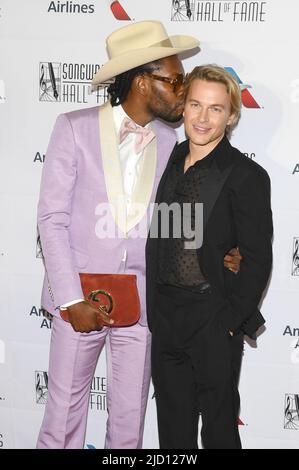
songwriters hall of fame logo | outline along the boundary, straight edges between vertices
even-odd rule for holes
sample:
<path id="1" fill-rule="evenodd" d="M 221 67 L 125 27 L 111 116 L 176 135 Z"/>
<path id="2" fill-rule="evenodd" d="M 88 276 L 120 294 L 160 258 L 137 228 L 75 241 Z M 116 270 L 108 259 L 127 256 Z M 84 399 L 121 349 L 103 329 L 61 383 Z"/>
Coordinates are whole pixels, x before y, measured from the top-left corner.
<path id="1" fill-rule="evenodd" d="M 299 276 L 299 237 L 295 237 L 293 243 L 292 265 L 292 275 L 295 276 Z"/>
<path id="2" fill-rule="evenodd" d="M 48 387 L 48 373 L 45 371 L 35 371 L 35 381 L 36 399 L 36 403 L 44 405 L 47 401 Z"/>
<path id="3" fill-rule="evenodd" d="M 107 387 L 106 383 L 107 381 L 106 377 L 102 377 L 94 376 L 91 383 L 90 390 L 89 404 L 89 408 L 94 411 L 107 411 L 107 399 L 106 395 L 107 391 Z M 45 371 L 35 371 L 35 380 L 36 402 L 38 404 L 45 405 L 47 401 L 48 389 L 48 373 Z"/>
<path id="4" fill-rule="evenodd" d="M 266 21 L 267 7 L 267 1 L 262 0 L 248 1 L 220 0 L 211 1 L 191 0 L 171 0 L 171 21 L 191 21 L 215 23 L 221 23 L 225 21 L 229 21 L 232 23 L 262 23 Z"/>
<path id="5" fill-rule="evenodd" d="M 187 21 L 194 20 L 195 2 L 195 0 L 172 0 L 171 21 Z"/>
<path id="6" fill-rule="evenodd" d="M 284 429 L 295 430 L 299 430 L 299 395 L 297 394 L 286 394 L 285 397 L 284 423 Z"/>
<path id="7" fill-rule="evenodd" d="M 92 380 L 90 389 L 89 408 L 95 411 L 107 411 L 107 395 L 106 397 L 107 389 L 107 378 L 103 376 L 94 376 Z"/>
<path id="8" fill-rule="evenodd" d="M 53 62 L 41 62 L 40 65 L 39 91 L 39 101 L 61 102 L 61 64 Z"/>
<path id="9" fill-rule="evenodd" d="M 91 83 L 94 76 L 101 66 L 99 64 L 77 63 L 43 62 L 39 62 L 39 101 L 48 102 L 79 103 L 77 104 L 89 103 L 91 94 L 97 104 L 104 104 L 108 99 L 108 95 L 107 90 L 112 80 L 102 83 L 97 87 L 93 88 Z"/>

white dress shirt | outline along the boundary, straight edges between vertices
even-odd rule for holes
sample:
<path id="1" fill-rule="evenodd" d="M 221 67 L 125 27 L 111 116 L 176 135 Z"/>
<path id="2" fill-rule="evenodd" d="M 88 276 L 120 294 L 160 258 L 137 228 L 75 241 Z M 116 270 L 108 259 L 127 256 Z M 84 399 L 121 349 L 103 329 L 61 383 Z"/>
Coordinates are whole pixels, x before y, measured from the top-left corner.
<path id="1" fill-rule="evenodd" d="M 138 164 L 142 158 L 143 152 L 136 154 L 134 144 L 135 142 L 136 134 L 132 133 L 129 133 L 121 144 L 119 144 L 119 153 L 122 176 L 123 186 L 124 193 L 126 198 L 127 212 L 129 211 L 132 196 L 136 182 L 139 172 L 138 173 L 139 166 Z M 126 117 L 130 119 L 128 115 L 125 112 L 121 105 L 112 107 L 113 116 L 117 135 L 119 135 L 120 128 L 123 121 Z M 145 127 L 149 127 L 149 123 Z"/>

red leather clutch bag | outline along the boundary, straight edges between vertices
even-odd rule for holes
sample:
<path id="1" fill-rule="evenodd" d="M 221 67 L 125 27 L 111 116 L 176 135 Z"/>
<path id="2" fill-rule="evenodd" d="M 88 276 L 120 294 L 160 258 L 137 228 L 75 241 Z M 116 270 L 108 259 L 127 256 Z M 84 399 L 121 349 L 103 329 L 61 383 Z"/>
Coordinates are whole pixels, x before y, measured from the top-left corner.
<path id="1" fill-rule="evenodd" d="M 137 323 L 140 317 L 140 301 L 137 288 L 137 282 L 136 275 L 116 274 L 99 274 L 79 273 L 81 284 L 85 300 L 89 302 L 95 307 L 109 314 L 114 321 L 111 327 L 116 327 L 129 326 Z M 69 321 L 68 310 L 60 310 L 60 315 L 65 321 Z"/>

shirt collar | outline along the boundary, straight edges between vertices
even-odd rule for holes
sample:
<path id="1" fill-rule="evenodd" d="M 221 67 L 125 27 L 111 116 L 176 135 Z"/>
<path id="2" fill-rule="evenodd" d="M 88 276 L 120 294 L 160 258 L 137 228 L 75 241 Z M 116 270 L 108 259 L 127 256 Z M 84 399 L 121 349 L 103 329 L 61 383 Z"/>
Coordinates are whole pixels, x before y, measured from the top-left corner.
<path id="1" fill-rule="evenodd" d="M 210 165 L 215 158 L 216 158 L 226 149 L 228 140 L 225 134 L 221 140 L 211 152 L 202 159 L 197 161 L 194 165 L 201 167 L 206 167 L 210 166 Z M 189 152 L 189 140 L 185 141 L 181 144 L 178 146 L 180 147 L 173 160 L 173 163 L 177 163 L 183 159 L 184 160 L 186 159 L 185 158 Z"/>
<path id="2" fill-rule="evenodd" d="M 113 120 L 114 118 L 115 129 L 118 136 L 119 134 L 120 129 L 123 119 L 126 117 L 130 119 L 131 119 L 124 110 L 122 106 L 123 105 L 112 106 Z M 150 123 L 149 123 L 145 126 L 144 127 L 146 128 L 150 127 Z M 136 123 L 136 124 L 138 127 L 142 127 L 143 126 L 141 126 Z"/>

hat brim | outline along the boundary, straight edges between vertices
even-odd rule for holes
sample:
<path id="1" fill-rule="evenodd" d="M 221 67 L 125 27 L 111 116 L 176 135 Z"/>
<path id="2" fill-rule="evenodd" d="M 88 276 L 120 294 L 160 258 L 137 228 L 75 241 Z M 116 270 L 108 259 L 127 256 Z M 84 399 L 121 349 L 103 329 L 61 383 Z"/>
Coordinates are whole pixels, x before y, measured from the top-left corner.
<path id="1" fill-rule="evenodd" d="M 174 55 L 180 54 L 191 49 L 194 49 L 199 46 L 199 42 L 196 38 L 189 36 L 184 36 L 180 35 L 171 37 L 164 43 L 168 45 L 163 45 L 163 42 L 151 46 L 146 48 L 131 50 L 128 52 L 112 59 L 102 66 L 94 76 L 92 82 L 93 87 L 106 84 L 104 83 L 109 81 L 113 78 L 118 75 L 134 68 L 159 59 Z M 168 46 L 171 42 L 172 46 Z"/>

